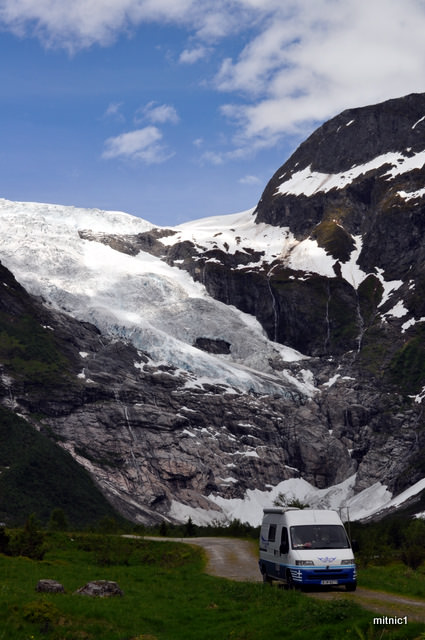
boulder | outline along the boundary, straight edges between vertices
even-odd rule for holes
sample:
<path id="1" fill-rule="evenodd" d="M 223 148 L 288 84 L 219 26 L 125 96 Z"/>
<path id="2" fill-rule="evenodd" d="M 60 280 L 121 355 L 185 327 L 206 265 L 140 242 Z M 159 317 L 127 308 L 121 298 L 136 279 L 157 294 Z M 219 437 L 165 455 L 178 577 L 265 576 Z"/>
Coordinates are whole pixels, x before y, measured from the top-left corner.
<path id="1" fill-rule="evenodd" d="M 122 597 L 124 594 L 116 582 L 112 581 L 102 580 L 95 580 L 87 583 L 82 587 L 75 592 L 77 594 L 85 595 L 93 597 L 111 597 L 118 596 Z"/>
<path id="2" fill-rule="evenodd" d="M 64 593 L 65 590 L 62 584 L 55 580 L 51 579 L 42 579 L 37 582 L 36 590 L 37 592 L 60 593 Z"/>

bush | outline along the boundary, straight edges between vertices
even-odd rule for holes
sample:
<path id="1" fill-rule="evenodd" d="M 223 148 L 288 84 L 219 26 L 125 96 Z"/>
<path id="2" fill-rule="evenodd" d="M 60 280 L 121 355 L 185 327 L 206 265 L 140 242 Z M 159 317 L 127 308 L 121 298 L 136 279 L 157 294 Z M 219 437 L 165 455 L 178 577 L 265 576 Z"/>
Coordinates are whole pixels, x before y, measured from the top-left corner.
<path id="1" fill-rule="evenodd" d="M 425 522 L 420 519 L 415 519 L 411 521 L 404 534 L 405 541 L 402 547 L 401 560 L 409 567 L 415 571 L 425 560 Z"/>
<path id="2" fill-rule="evenodd" d="M 59 611 L 51 602 L 38 600 L 26 604 L 23 609 L 23 617 L 26 621 L 40 625 L 40 632 L 45 633 L 49 631 L 51 627 L 59 618 Z"/>
<path id="3" fill-rule="evenodd" d="M 197 533 L 197 528 L 190 516 L 184 526 L 184 536 L 187 537 L 195 536 Z"/>
<path id="4" fill-rule="evenodd" d="M 418 569 L 425 559 L 425 549 L 417 544 L 412 546 L 405 546 L 402 551 L 401 555 L 401 559 L 405 565 L 414 570 Z"/>
<path id="5" fill-rule="evenodd" d="M 66 531 L 68 528 L 68 520 L 62 508 L 56 508 L 52 510 L 48 526 L 49 531 Z"/>
<path id="6" fill-rule="evenodd" d="M 25 524 L 23 530 L 17 532 L 11 539 L 9 543 L 9 551 L 11 555 L 19 556 L 24 556 L 32 559 L 39 560 L 43 559 L 46 549 L 44 542 L 45 535 L 41 530 L 34 514 L 31 514 Z"/>
<path id="7" fill-rule="evenodd" d="M 0 553 L 4 554 L 8 554 L 9 550 L 9 546 L 10 536 L 6 533 L 5 529 L 2 525 L 0 528 Z"/>

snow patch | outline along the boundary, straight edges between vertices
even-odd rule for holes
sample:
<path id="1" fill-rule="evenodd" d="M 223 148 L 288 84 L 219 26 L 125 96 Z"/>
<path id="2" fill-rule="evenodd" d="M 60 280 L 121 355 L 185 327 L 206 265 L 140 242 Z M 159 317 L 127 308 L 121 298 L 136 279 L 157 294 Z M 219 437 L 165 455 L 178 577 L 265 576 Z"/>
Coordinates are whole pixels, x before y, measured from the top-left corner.
<path id="1" fill-rule="evenodd" d="M 385 281 L 383 274 L 383 269 L 377 268 L 377 276 L 381 283 L 384 289 L 382 299 L 378 307 L 382 307 L 388 300 L 393 292 L 397 290 L 402 286 L 403 282 L 400 280 L 389 281 Z"/>
<path id="2" fill-rule="evenodd" d="M 419 199 L 425 196 L 425 188 L 423 188 L 418 190 L 410 192 L 403 191 L 399 191 L 397 192 L 399 196 L 405 200 Z"/>
<path id="3" fill-rule="evenodd" d="M 334 376 L 330 378 L 327 382 L 323 384 L 324 387 L 328 387 L 329 388 L 334 385 L 341 376 L 339 375 L 341 374 L 335 374 Z"/>
<path id="4" fill-rule="evenodd" d="M 415 395 L 416 396 L 408 396 L 413 399 L 415 403 L 419 404 L 423 403 L 422 402 L 425 398 L 425 387 L 423 387 L 420 393 Z"/>
<path id="5" fill-rule="evenodd" d="M 393 308 L 384 314 L 383 313 L 384 317 L 390 316 L 400 318 L 402 317 L 408 313 L 408 309 L 405 308 L 403 301 L 402 302 L 401 300 L 397 302 Z"/>
<path id="6" fill-rule="evenodd" d="M 422 117 L 414 123 L 412 127 L 411 126 L 412 130 L 415 129 L 418 124 L 425 120 L 425 116 Z"/>
<path id="7" fill-rule="evenodd" d="M 346 262 L 341 264 L 341 274 L 344 279 L 356 289 L 357 289 L 363 280 L 368 276 L 360 267 L 357 262 L 362 249 L 362 236 L 353 236 L 355 247 L 350 255 L 350 259 Z"/>
<path id="8" fill-rule="evenodd" d="M 358 494 L 354 494 L 355 474 L 342 482 L 326 489 L 318 489 L 302 478 L 293 478 L 282 482 L 266 491 L 248 489 L 243 499 L 228 499 L 211 494 L 207 497 L 212 509 L 195 509 L 173 501 L 170 515 L 183 522 L 189 515 L 195 524 L 206 524 L 214 522 L 226 522 L 236 519 L 247 522 L 253 526 L 257 526 L 261 524 L 264 508 L 271 507 L 280 494 L 284 495 L 287 500 L 296 499 L 307 504 L 312 508 L 334 509 L 340 512 L 343 520 L 357 520 L 365 518 L 391 507 L 397 507 L 413 496 L 425 489 L 425 478 L 394 498 L 385 486 L 378 482 L 367 488 Z"/>
<path id="9" fill-rule="evenodd" d="M 327 192 L 333 189 L 343 189 L 361 175 L 363 175 L 372 170 L 378 169 L 388 164 L 391 165 L 391 169 L 382 177 L 387 178 L 391 178 L 414 169 L 422 167 L 425 162 L 425 150 L 410 157 L 404 155 L 400 152 L 390 152 L 376 157 L 372 160 L 362 165 L 356 165 L 346 171 L 335 174 L 328 174 L 312 171 L 310 166 L 302 170 L 292 174 L 290 178 L 282 183 L 278 188 L 275 195 L 281 195 L 292 194 L 297 196 L 304 195 L 309 197 L 318 192 Z"/>

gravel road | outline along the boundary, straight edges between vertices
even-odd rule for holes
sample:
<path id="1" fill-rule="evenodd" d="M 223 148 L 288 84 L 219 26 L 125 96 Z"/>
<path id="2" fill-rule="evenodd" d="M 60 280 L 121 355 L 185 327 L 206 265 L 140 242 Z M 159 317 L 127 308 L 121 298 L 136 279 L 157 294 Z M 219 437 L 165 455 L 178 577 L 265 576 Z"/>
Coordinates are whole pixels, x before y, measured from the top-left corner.
<path id="1" fill-rule="evenodd" d="M 148 538 L 154 540 L 170 540 L 200 546 L 207 552 L 207 573 L 217 576 L 239 581 L 253 581 L 258 582 L 262 580 L 258 566 L 257 547 L 256 543 L 233 538 L 207 537 L 203 538 Z M 403 618 L 407 616 L 408 621 L 425 622 L 425 600 L 361 588 L 357 588 L 356 592 L 349 593 L 344 590 L 318 591 L 308 593 L 309 596 L 321 599 L 334 599 L 338 598 L 353 599 L 362 606 L 382 616 Z"/>
<path id="2" fill-rule="evenodd" d="M 183 541 L 203 547 L 207 554 L 207 573 L 217 576 L 239 581 L 260 581 L 262 578 L 258 567 L 257 548 L 256 543 L 232 538 L 213 538 L 191 538 Z"/>

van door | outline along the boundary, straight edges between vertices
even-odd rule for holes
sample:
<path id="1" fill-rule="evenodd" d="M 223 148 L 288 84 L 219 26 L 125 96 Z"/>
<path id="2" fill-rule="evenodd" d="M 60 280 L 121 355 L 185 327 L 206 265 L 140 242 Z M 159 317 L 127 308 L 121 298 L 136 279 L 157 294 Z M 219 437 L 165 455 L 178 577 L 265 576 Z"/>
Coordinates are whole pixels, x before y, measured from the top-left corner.
<path id="1" fill-rule="evenodd" d="M 283 526 L 281 531 L 279 549 L 279 577 L 285 581 L 288 564 L 289 544 L 289 540 L 288 529 Z"/>
<path id="2" fill-rule="evenodd" d="M 278 558 L 279 550 L 278 552 L 279 542 L 279 535 L 278 526 L 275 524 L 271 524 L 269 529 L 269 533 L 270 551 L 272 555 L 272 563 L 269 570 L 272 577 L 278 577 Z"/>
<path id="3" fill-rule="evenodd" d="M 278 551 L 278 535 L 276 523 L 265 522 L 261 528 L 260 539 L 260 555 L 259 566 L 265 582 L 270 582 L 272 578 L 277 578 L 276 569 L 279 565 L 277 563 L 278 559 L 277 555 Z"/>

